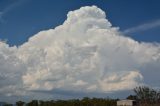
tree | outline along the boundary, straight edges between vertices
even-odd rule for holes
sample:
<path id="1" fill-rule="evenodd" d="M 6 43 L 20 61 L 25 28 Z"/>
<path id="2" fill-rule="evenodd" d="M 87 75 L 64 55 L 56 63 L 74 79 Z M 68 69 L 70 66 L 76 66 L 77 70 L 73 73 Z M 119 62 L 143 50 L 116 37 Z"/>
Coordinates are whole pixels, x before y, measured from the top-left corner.
<path id="1" fill-rule="evenodd" d="M 21 101 L 17 101 L 16 104 L 18 106 L 22 106 L 26 103 L 22 101 Z"/>
<path id="2" fill-rule="evenodd" d="M 133 100 L 137 100 L 137 96 L 135 95 L 130 95 L 125 99 Z"/>
<path id="3" fill-rule="evenodd" d="M 160 97 L 160 93 L 157 91 L 151 88 L 144 86 L 138 86 L 140 87 L 136 87 L 134 90 L 134 91 L 136 94 L 137 98 L 140 102 L 140 103 L 145 105 L 146 106 L 149 104 L 156 104 L 160 98 L 158 97 Z"/>
<path id="4" fill-rule="evenodd" d="M 31 102 L 27 103 L 27 106 L 38 106 L 39 104 L 38 105 L 38 100 L 32 100 Z"/>

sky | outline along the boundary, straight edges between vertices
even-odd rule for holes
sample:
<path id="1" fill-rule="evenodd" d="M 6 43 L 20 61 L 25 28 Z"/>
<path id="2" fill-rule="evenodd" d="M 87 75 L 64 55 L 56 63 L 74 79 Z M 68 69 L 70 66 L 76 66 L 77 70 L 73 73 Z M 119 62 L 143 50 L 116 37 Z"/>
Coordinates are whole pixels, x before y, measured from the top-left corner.
<path id="1" fill-rule="evenodd" d="M 62 0 L 0 0 L 0 82 L 0 99 L 3 101 L 13 102 L 17 100 L 21 100 L 25 101 L 33 99 L 61 99 L 80 98 L 85 96 L 94 97 L 109 97 L 107 96 L 124 98 L 131 93 L 134 87 L 144 85 L 156 88 L 160 87 L 159 81 L 160 69 L 160 11 L 159 0 L 120 0 Z"/>
<path id="2" fill-rule="evenodd" d="M 126 35 L 131 37 L 138 41 L 155 42 L 160 42 L 160 35 L 159 37 L 160 31 L 160 14 L 159 16 L 160 11 L 159 0 L 140 0 L 142 1 L 136 0 L 125 0 L 121 1 L 117 0 L 100 0 L 102 1 L 96 0 L 66 0 L 68 1 L 60 0 L 25 0 L 0 0 L 0 21 L 1 19 L 0 28 L 0 38 L 3 40 L 7 40 L 10 45 L 20 45 L 27 41 L 28 40 L 30 36 L 32 36 L 42 30 L 44 30 L 56 27 L 58 25 L 62 24 L 66 18 L 66 15 L 69 11 L 77 9 L 83 6 L 96 5 L 108 14 L 107 16 L 110 21 L 112 22 L 113 26 L 119 27 L 122 32 L 126 32 L 127 31 Z M 133 31 L 134 30 L 128 32 L 129 29 L 137 27 L 143 25 L 144 28 L 137 29 Z M 148 24 L 153 27 L 147 27 L 146 24 Z M 156 23 L 157 23 L 157 25 L 150 25 Z"/>

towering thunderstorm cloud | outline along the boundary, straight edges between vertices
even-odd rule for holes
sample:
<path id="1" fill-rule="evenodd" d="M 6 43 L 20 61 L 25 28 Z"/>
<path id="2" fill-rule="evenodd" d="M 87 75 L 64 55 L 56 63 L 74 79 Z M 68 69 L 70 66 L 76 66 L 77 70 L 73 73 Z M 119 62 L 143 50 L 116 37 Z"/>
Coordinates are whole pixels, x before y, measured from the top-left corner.
<path id="1" fill-rule="evenodd" d="M 105 93 L 133 89 L 134 87 L 142 84 L 149 85 L 156 87 L 160 86 L 159 82 L 160 68 L 160 44 L 147 43 L 143 42 L 140 43 L 128 37 L 124 36 L 117 28 L 111 26 L 113 25 L 106 19 L 106 14 L 102 10 L 95 6 L 86 6 L 74 11 L 70 11 L 67 15 L 67 18 L 63 24 L 53 29 L 42 31 L 37 34 L 32 36 L 27 42 L 22 45 L 18 47 L 9 47 L 5 42 L 0 42 L 0 97 L 19 96 L 28 96 L 36 92 L 38 96 L 42 93 L 49 92 L 56 90 L 80 92 L 99 93 Z"/>

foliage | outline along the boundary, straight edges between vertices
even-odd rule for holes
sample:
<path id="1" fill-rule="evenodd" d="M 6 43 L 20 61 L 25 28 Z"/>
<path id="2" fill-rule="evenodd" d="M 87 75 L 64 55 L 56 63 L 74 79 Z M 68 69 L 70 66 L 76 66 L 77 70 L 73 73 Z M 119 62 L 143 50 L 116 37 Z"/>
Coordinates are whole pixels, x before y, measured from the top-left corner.
<path id="1" fill-rule="evenodd" d="M 140 87 L 136 87 L 134 90 L 134 91 L 136 94 L 138 101 L 139 99 L 140 104 L 147 106 L 148 104 L 152 105 L 150 104 L 159 104 L 160 102 L 160 92 L 154 89 L 144 86 L 138 86 Z"/>
<path id="2" fill-rule="evenodd" d="M 135 95 L 130 95 L 125 99 L 132 100 L 137 100 L 137 96 Z"/>
<path id="3" fill-rule="evenodd" d="M 16 104 L 18 106 L 22 106 L 26 103 L 22 101 L 21 101 L 17 101 Z"/>
<path id="4" fill-rule="evenodd" d="M 84 98 L 80 100 L 80 99 L 63 100 L 55 100 L 57 101 L 53 100 L 48 101 L 38 100 L 33 100 L 30 102 L 25 104 L 25 106 L 116 106 L 116 103 L 117 99 L 112 99 L 106 98 L 108 99 L 100 98 L 92 98 L 84 97 Z M 22 106 L 18 104 L 20 102 L 17 102 L 17 106 Z M 24 104 L 22 105 L 24 106 Z"/>

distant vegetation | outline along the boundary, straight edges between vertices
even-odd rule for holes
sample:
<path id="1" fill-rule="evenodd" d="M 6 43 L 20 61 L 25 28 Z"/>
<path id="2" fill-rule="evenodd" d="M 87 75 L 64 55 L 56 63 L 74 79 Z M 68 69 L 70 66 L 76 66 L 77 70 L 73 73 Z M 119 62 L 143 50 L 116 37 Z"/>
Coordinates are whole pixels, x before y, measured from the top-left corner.
<path id="1" fill-rule="evenodd" d="M 63 100 L 52 100 L 48 101 L 38 100 L 32 100 L 31 102 L 27 103 L 26 103 L 22 101 L 17 101 L 16 104 L 18 106 L 116 106 L 116 103 L 118 99 L 102 98 L 92 98 L 84 97 L 84 98 L 80 100 L 80 99 Z M 139 104 L 141 106 L 160 106 L 160 91 L 144 86 L 142 86 L 134 88 L 135 95 L 129 95 L 126 99 L 136 100 Z M 11 106 L 11 104 L 7 104 L 4 106 Z"/>
<path id="2" fill-rule="evenodd" d="M 25 104 L 28 106 L 116 106 L 116 101 L 118 100 L 114 99 L 109 99 L 95 98 L 89 99 L 91 98 L 85 97 L 81 100 L 77 99 L 67 100 L 55 100 L 57 101 L 51 100 L 51 101 L 33 100 L 30 102 Z M 19 100 L 16 104 L 18 105 L 16 106 L 23 106 L 24 104 L 24 102 L 20 101 Z"/>

